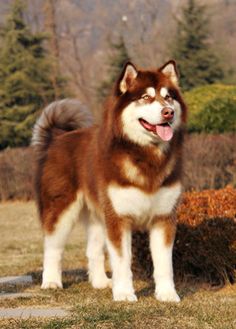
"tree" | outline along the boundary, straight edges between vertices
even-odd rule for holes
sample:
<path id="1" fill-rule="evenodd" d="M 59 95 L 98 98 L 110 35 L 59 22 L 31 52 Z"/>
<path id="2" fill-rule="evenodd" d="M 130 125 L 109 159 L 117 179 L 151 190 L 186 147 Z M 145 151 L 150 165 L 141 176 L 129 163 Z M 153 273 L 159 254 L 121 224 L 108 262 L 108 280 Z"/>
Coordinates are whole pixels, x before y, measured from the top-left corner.
<path id="1" fill-rule="evenodd" d="M 112 53 L 109 59 L 108 69 L 109 71 L 109 77 L 104 81 L 101 84 L 98 88 L 98 99 L 103 100 L 107 97 L 111 90 L 114 83 L 118 77 L 125 63 L 126 62 L 130 59 L 129 56 L 123 37 L 120 37 L 119 41 L 115 43 L 111 43 L 112 51 Z"/>
<path id="2" fill-rule="evenodd" d="M 173 58 L 175 58 L 179 67 L 181 79 L 181 84 L 183 89 L 187 90 L 200 85 L 210 84 L 216 81 L 223 80 L 224 74 L 219 62 L 218 58 L 210 44 L 209 39 L 210 34 L 209 27 L 209 18 L 206 6 L 198 4 L 195 0 L 188 0 L 187 5 L 182 10 L 182 16 L 180 20 L 178 20 L 173 52 Z"/>
<path id="3" fill-rule="evenodd" d="M 45 34 L 33 34 L 24 21 L 24 12 L 25 8 L 24 3 L 20 0 L 14 0 L 10 13 L 5 26 L 1 31 L 0 70 L 0 149 L 10 146 L 19 146 L 28 145 L 31 137 L 31 129 L 34 123 L 39 110 L 49 102 L 55 99 L 55 91 L 51 77 L 51 72 L 54 64 L 50 62 L 51 58 L 46 52 L 43 46 L 46 36 Z M 64 80 L 60 77 L 57 77 L 58 81 L 56 86 L 60 86 L 60 93 L 63 97 Z"/>
<path id="4" fill-rule="evenodd" d="M 55 95 L 57 99 L 60 94 L 60 82 L 58 87 L 58 77 L 60 74 L 60 66 L 59 64 L 60 58 L 59 39 L 57 31 L 56 9 L 57 3 L 56 5 L 56 0 L 47 0 L 44 4 L 45 24 L 45 28 L 47 32 L 49 32 L 50 36 L 49 40 L 49 44 L 48 46 L 53 57 L 54 57 L 54 61 L 53 66 L 51 70 L 51 78 L 55 92 Z"/>

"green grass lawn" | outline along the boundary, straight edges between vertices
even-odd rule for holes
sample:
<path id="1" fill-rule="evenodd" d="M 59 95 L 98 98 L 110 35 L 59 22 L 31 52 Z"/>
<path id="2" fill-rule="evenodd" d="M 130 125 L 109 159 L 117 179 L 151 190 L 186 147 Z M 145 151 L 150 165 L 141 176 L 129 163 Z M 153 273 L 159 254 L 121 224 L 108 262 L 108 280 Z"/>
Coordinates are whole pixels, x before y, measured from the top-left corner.
<path id="1" fill-rule="evenodd" d="M 185 282 L 177 283 L 177 289 L 182 299 L 179 304 L 157 302 L 154 297 L 154 284 L 150 281 L 135 280 L 135 287 L 139 299 L 137 303 L 112 302 L 111 289 L 99 290 L 93 289 L 87 281 L 85 251 L 85 237 L 82 228 L 78 225 L 74 230 L 69 240 L 66 250 L 64 264 L 64 280 L 65 289 L 56 291 L 40 291 L 40 280 L 42 268 L 42 235 L 35 208 L 33 203 L 15 202 L 0 204 L 0 227 L 1 237 L 0 260 L 0 276 L 13 275 L 21 275 L 29 273 L 33 275 L 34 283 L 31 287 L 25 288 L 19 286 L 13 290 L 33 293 L 32 297 L 8 300 L 0 300 L 0 307 L 60 307 L 70 311 L 70 316 L 63 319 L 56 319 L 0 320 L 0 328 L 49 328 L 146 328 L 168 329 L 203 328 L 231 329 L 236 328 L 236 286 L 229 285 L 221 288 L 213 289 L 208 286 Z"/>

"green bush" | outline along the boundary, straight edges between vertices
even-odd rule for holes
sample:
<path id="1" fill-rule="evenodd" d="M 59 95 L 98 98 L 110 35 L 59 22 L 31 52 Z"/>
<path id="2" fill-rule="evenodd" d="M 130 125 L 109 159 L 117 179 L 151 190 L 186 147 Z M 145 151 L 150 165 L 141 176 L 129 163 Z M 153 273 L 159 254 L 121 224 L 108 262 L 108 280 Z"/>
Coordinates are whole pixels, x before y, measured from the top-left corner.
<path id="1" fill-rule="evenodd" d="M 236 130 L 236 101 L 232 99 L 225 97 L 220 98 L 216 98 L 207 104 L 205 110 L 199 113 L 198 118 L 199 123 L 199 127 L 201 131 L 205 131 L 209 133 L 222 133 L 226 131 L 230 132 Z"/>
<path id="2" fill-rule="evenodd" d="M 236 130 L 236 86 L 230 86 L 224 85 L 216 84 L 214 85 L 204 86 L 196 88 L 190 91 L 185 93 L 185 98 L 189 108 L 188 130 L 191 132 L 205 132 L 216 133 L 231 132 Z"/>

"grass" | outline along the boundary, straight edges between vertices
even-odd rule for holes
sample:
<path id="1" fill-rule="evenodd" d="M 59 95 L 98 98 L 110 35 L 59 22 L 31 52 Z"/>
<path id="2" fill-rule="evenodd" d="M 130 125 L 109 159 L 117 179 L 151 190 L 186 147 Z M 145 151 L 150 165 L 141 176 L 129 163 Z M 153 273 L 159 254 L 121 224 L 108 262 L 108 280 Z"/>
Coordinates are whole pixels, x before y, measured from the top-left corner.
<path id="1" fill-rule="evenodd" d="M 21 286 L 14 287 L 15 291 L 31 292 L 33 297 L 8 300 L 0 299 L 0 307 L 61 307 L 70 311 L 70 316 L 62 319 L 38 319 L 18 320 L 14 319 L 0 320 L 0 328 L 28 329 L 35 328 L 55 329 L 68 328 L 140 328 L 177 329 L 200 328 L 207 329 L 211 328 L 230 329 L 236 328 L 235 312 L 236 306 L 236 285 L 229 285 L 222 288 L 213 289 L 206 285 L 183 283 L 177 283 L 177 289 L 182 299 L 181 303 L 177 304 L 157 302 L 153 296 L 154 288 L 152 281 L 135 280 L 135 286 L 139 300 L 135 303 L 118 303 L 112 302 L 111 289 L 99 290 L 93 289 L 87 281 L 85 251 L 85 238 L 83 230 L 79 225 L 75 227 L 69 240 L 66 250 L 63 264 L 65 289 L 56 291 L 40 291 L 40 282 L 42 267 L 42 236 L 34 204 L 33 202 L 10 202 L 0 204 L 0 227 L 1 237 L 0 260 L 0 276 L 33 273 L 34 285 L 25 289 Z"/>

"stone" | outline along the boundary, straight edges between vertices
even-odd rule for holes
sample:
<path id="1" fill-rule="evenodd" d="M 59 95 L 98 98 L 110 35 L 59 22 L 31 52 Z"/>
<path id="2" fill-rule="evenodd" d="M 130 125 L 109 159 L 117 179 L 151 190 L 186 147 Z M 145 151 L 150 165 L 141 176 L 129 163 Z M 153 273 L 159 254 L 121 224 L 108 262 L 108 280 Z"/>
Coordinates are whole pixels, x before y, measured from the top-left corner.
<path id="1" fill-rule="evenodd" d="M 31 293 L 2 293 L 4 292 L 0 293 L 0 299 L 8 299 L 23 298 L 29 298 L 33 296 Z"/>
<path id="2" fill-rule="evenodd" d="M 1 277 L 0 280 L 0 285 L 17 285 L 19 284 L 24 285 L 28 285 L 33 283 L 33 281 L 32 276 L 28 275 L 24 275 L 26 276 L 15 276 Z"/>
<path id="3" fill-rule="evenodd" d="M 19 318 L 26 319 L 34 317 L 46 318 L 57 317 L 65 317 L 69 315 L 69 314 L 70 313 L 63 309 L 57 308 L 0 308 L 0 318 Z"/>

